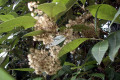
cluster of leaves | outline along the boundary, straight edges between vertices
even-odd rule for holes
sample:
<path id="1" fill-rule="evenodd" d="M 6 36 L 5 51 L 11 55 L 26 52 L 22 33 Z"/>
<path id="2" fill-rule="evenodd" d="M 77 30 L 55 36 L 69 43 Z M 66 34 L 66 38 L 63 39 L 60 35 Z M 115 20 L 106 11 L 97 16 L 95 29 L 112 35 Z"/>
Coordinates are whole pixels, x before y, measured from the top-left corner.
<path id="1" fill-rule="evenodd" d="M 43 47 L 42 42 L 36 42 L 32 41 L 32 37 L 29 37 L 39 34 L 41 34 L 45 31 L 33 31 L 33 27 L 36 21 L 35 19 L 30 16 L 30 13 L 27 7 L 27 2 L 28 4 L 29 0 L 0 0 L 1 11 L 0 12 L 0 53 L 0 76 L 1 74 L 0 80 L 15 80 L 15 78 L 18 80 L 45 80 L 43 79 L 53 80 L 57 79 L 58 80 L 99 80 L 119 80 L 120 76 L 120 67 L 119 69 L 120 56 L 118 55 L 120 52 L 119 50 L 120 46 L 120 31 L 111 32 L 111 31 L 107 32 L 103 32 L 107 33 L 107 37 L 100 37 L 96 39 L 90 38 L 81 38 L 74 40 L 71 42 L 67 44 L 60 50 L 58 58 L 59 57 L 62 61 L 62 69 L 56 74 L 52 76 L 37 76 L 33 73 L 33 69 L 29 68 L 27 61 L 26 56 L 28 53 L 30 47 L 38 48 L 42 48 Z M 84 13 L 83 12 L 88 10 L 93 16 L 94 18 L 95 30 L 96 32 L 98 27 L 100 28 L 103 23 L 104 25 L 104 22 L 111 21 L 111 23 L 109 27 L 111 27 L 113 22 L 117 23 L 116 24 L 120 23 L 120 18 L 119 13 L 120 15 L 120 9 L 116 10 L 115 5 L 111 4 L 112 0 L 96 0 L 96 2 L 93 0 L 51 0 L 53 1 L 45 0 L 30 0 L 33 1 L 40 1 L 40 5 L 38 6 L 38 10 L 39 9 L 46 13 L 48 16 L 53 18 L 62 30 L 64 25 L 68 20 L 69 19 L 74 19 L 76 15 L 80 15 Z M 75 54 L 71 54 L 69 53 L 74 50 L 75 50 Z M 115 1 L 115 4 L 119 5 L 120 4 Z M 77 13 L 73 14 L 75 10 L 77 10 Z M 100 35 L 105 36 L 105 34 Z M 81 29 L 81 27 L 77 29 Z M 97 5 L 94 4 L 97 3 Z M 46 2 L 51 2 L 49 3 Z"/>

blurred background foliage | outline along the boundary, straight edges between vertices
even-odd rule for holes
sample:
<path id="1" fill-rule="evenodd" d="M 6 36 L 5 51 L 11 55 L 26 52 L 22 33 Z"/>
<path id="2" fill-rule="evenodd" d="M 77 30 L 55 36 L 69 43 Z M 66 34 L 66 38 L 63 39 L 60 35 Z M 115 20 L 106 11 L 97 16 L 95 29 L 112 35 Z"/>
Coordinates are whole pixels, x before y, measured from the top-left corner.
<path id="1" fill-rule="evenodd" d="M 0 56 L 0 80 L 119 80 L 120 78 L 120 49 L 119 51 L 120 45 L 120 39 L 119 35 L 120 31 L 119 32 L 120 27 L 119 12 L 120 0 L 78 0 L 74 1 L 68 0 L 61 0 L 61 2 L 61 3 L 66 4 L 66 9 L 63 14 L 59 15 L 61 17 L 55 16 L 56 22 L 59 26 L 61 30 L 65 28 L 63 26 L 67 23 L 69 19 L 75 19 L 75 17 L 80 16 L 86 12 L 90 12 L 93 16 L 91 18 L 87 19 L 87 22 L 94 23 L 93 20 L 94 19 L 96 25 L 101 29 L 99 38 L 94 38 L 93 40 L 89 40 L 85 42 L 80 44 L 75 50 L 75 54 L 71 54 L 70 52 L 62 56 L 63 60 L 62 69 L 58 71 L 58 73 L 54 75 L 51 76 L 47 75 L 37 75 L 35 74 L 33 69 L 29 68 L 27 57 L 29 53 L 29 48 L 33 47 L 39 49 L 45 46 L 41 43 L 43 42 L 33 41 L 33 40 L 32 36 L 30 36 L 24 37 L 24 35 L 28 33 L 33 31 L 33 27 L 35 21 L 30 18 L 31 15 L 27 5 L 29 1 L 40 1 L 39 5 L 41 4 L 48 3 L 52 2 L 52 0 L 0 0 L 0 51 L 2 56 Z M 100 53 L 103 53 L 102 55 L 93 54 L 92 52 L 99 53 L 99 49 L 103 49 L 104 50 Z M 55 2 L 60 1 L 60 0 L 53 0 L 54 3 Z M 110 26 L 112 20 L 113 22 L 115 22 L 109 27 Z M 4 30 L 3 26 L 7 26 Z M 107 43 L 102 41 L 107 40 Z M 99 45 L 103 45 L 106 44 L 106 46 L 101 46 Z M 64 48 L 69 50 L 69 47 Z M 102 5 L 102 8 L 101 6 L 98 10 L 98 7 Z M 44 9 L 43 7 L 43 11 L 47 11 Z M 116 19 L 113 21 L 113 20 L 114 17 Z M 96 13 L 98 13 L 97 15 L 96 17 Z M 18 20 L 18 22 L 15 21 Z M 26 16 L 28 17 L 23 17 Z M 26 21 L 25 23 L 23 22 Z"/>

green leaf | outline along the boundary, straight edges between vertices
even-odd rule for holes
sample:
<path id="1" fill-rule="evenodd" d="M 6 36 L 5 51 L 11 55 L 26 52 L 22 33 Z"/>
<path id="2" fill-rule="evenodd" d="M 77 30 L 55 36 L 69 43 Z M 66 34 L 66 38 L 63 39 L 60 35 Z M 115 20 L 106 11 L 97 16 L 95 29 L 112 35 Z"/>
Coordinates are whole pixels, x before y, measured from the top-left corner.
<path id="1" fill-rule="evenodd" d="M 18 17 L 18 14 L 15 12 L 11 12 L 6 15 L 13 15 L 14 17 Z"/>
<path id="2" fill-rule="evenodd" d="M 83 69 L 85 72 L 89 70 L 91 70 L 95 67 L 97 66 L 95 65 L 87 65 L 89 66 L 84 66 Z"/>
<path id="3" fill-rule="evenodd" d="M 2 68 L 0 66 L 0 80 L 16 80 Z"/>
<path id="4" fill-rule="evenodd" d="M 66 5 L 67 9 L 71 8 L 75 3 L 77 0 L 54 0 L 51 2 L 58 2 L 63 4 Z"/>
<path id="5" fill-rule="evenodd" d="M 110 50 L 109 51 L 109 56 L 112 61 L 114 61 L 114 59 L 120 47 L 120 31 L 118 31 L 113 33 L 108 37 L 108 38 Z"/>
<path id="6" fill-rule="evenodd" d="M 106 51 L 107 51 L 108 47 L 108 41 L 106 40 L 104 41 L 99 42 L 93 46 L 92 50 L 92 54 L 98 63 L 99 64 L 100 64 L 104 56 Z"/>
<path id="7" fill-rule="evenodd" d="M 3 49 L 0 49 L 0 53 L 4 51 Z"/>
<path id="8" fill-rule="evenodd" d="M 112 21 L 114 17 L 114 16 L 117 12 L 117 10 L 113 7 L 109 5 L 105 4 L 100 4 L 96 5 L 93 5 L 86 8 L 91 12 L 91 14 L 95 17 L 96 12 L 99 6 L 100 6 L 99 10 L 98 11 L 97 18 L 107 20 L 111 20 Z M 120 22 L 118 17 L 115 21 L 118 22 Z"/>
<path id="9" fill-rule="evenodd" d="M 118 16 L 119 16 L 120 12 L 120 7 L 119 9 L 115 15 L 114 18 L 109 26 L 111 26 Z"/>
<path id="10" fill-rule="evenodd" d="M 7 56 L 0 66 L 0 67 L 4 68 L 9 61 L 9 57 Z"/>
<path id="11" fill-rule="evenodd" d="M 6 52 L 2 52 L 0 55 L 0 67 L 1 65 L 5 60 L 8 53 Z"/>
<path id="12" fill-rule="evenodd" d="M 7 33 L 7 34 L 0 38 L 0 44 L 2 44 L 2 42 L 8 38 L 11 34 L 12 33 Z"/>
<path id="13" fill-rule="evenodd" d="M 23 71 L 32 71 L 33 73 L 34 69 L 30 68 L 17 68 L 15 69 L 9 69 L 12 70 Z"/>
<path id="14" fill-rule="evenodd" d="M 46 31 L 40 30 L 36 30 L 38 31 L 35 31 L 25 34 L 24 37 L 29 36 L 34 36 L 39 35 L 45 32 Z"/>
<path id="15" fill-rule="evenodd" d="M 39 78 L 41 77 L 33 79 L 34 80 L 43 80 L 43 78 Z"/>
<path id="16" fill-rule="evenodd" d="M 86 0 L 79 0 L 81 1 L 84 6 L 86 1 Z"/>
<path id="17" fill-rule="evenodd" d="M 69 62 L 65 62 L 64 65 L 75 66 L 77 65 L 74 64 Z"/>
<path id="18" fill-rule="evenodd" d="M 91 76 L 101 78 L 103 80 L 105 80 L 105 75 L 101 73 L 95 73 L 91 74 Z"/>
<path id="19" fill-rule="evenodd" d="M 71 7 L 78 1 L 76 0 L 54 0 L 51 2 L 57 3 L 61 3 L 65 5 L 66 6 L 66 10 L 63 12 L 62 12 L 56 17 L 57 19 L 67 12 L 70 8 L 71 10 Z"/>
<path id="20" fill-rule="evenodd" d="M 0 6 L 2 6 L 9 0 L 0 0 Z"/>
<path id="21" fill-rule="evenodd" d="M 48 16 L 53 18 L 59 14 L 60 13 L 66 10 L 66 8 L 64 4 L 60 3 L 45 3 L 40 5 L 39 4 L 38 9 L 39 9 L 46 13 Z"/>
<path id="22" fill-rule="evenodd" d="M 81 38 L 74 40 L 71 42 L 65 45 L 60 51 L 58 55 L 60 57 L 71 51 L 72 51 L 77 48 L 80 44 L 89 39 L 87 38 Z"/>
<path id="23" fill-rule="evenodd" d="M 71 80 L 76 80 L 77 75 L 76 75 L 72 77 Z"/>
<path id="24" fill-rule="evenodd" d="M 105 70 L 106 78 L 107 76 L 108 80 L 114 80 L 115 75 L 115 71 L 114 68 L 107 67 Z"/>
<path id="25" fill-rule="evenodd" d="M 97 9 L 95 16 L 94 25 L 95 31 L 97 36 L 99 37 L 99 35 L 97 31 L 97 19 L 98 11 L 100 7 L 100 5 Z"/>
<path id="26" fill-rule="evenodd" d="M 0 20 L 5 21 L 7 21 L 15 18 L 14 17 L 13 15 L 0 15 Z"/>
<path id="27" fill-rule="evenodd" d="M 23 17 L 18 17 L 14 19 L 12 19 L 8 21 L 4 22 L 1 24 L 0 25 L 0 33 L 9 31 L 13 29 L 15 28 L 13 27 L 19 27 L 23 26 L 25 29 L 28 28 L 33 27 L 36 21 L 34 18 L 27 16 L 21 16 Z"/>

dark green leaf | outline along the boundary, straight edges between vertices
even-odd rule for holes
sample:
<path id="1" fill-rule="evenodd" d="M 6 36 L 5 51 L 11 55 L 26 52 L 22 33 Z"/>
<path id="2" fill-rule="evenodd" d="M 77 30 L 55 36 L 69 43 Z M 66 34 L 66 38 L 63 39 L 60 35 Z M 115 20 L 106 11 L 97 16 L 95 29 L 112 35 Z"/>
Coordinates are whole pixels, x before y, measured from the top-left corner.
<path id="1" fill-rule="evenodd" d="M 98 42 L 98 43 L 94 45 L 94 47 L 92 49 L 92 54 L 98 63 L 99 64 L 100 64 L 104 56 L 106 51 L 107 51 L 108 47 L 108 41 L 106 40 L 104 41 Z"/>
<path id="2" fill-rule="evenodd" d="M 39 9 L 46 13 L 47 15 L 53 18 L 59 14 L 60 13 L 66 10 L 66 8 L 64 4 L 60 3 L 45 3 L 40 5 L 39 4 L 38 9 Z"/>
<path id="3" fill-rule="evenodd" d="M 32 79 L 35 80 L 43 80 L 43 78 L 34 78 L 36 79 Z"/>
<path id="4" fill-rule="evenodd" d="M 103 80 L 105 80 L 105 75 L 101 73 L 95 73 L 91 74 L 91 76 L 101 78 Z"/>
<path id="5" fill-rule="evenodd" d="M 16 80 L 2 68 L 0 66 L 0 80 Z"/>
<path id="6" fill-rule="evenodd" d="M 60 51 L 58 55 L 60 57 L 71 51 L 72 51 L 77 48 L 80 44 L 89 39 L 87 38 L 78 38 L 80 39 L 73 40 L 73 41 L 69 43 L 64 46 L 63 47 Z"/>
<path id="7" fill-rule="evenodd" d="M 29 36 L 34 36 L 39 35 L 45 32 L 46 31 L 40 30 L 36 31 L 35 31 L 25 34 L 24 37 Z"/>
<path id="8" fill-rule="evenodd" d="M 89 66 L 84 66 L 83 69 L 85 71 L 91 70 L 95 67 L 97 66 L 94 65 L 87 65 Z"/>
<path id="9" fill-rule="evenodd" d="M 120 78 L 120 73 L 115 72 L 115 79 L 113 80 L 119 80 Z"/>
<path id="10" fill-rule="evenodd" d="M 87 80 L 83 78 L 82 78 L 78 78 L 75 80 Z"/>
<path id="11" fill-rule="evenodd" d="M 17 68 L 15 69 L 11 69 L 9 70 L 13 70 L 24 71 L 32 71 L 33 73 L 34 69 L 30 68 Z"/>
<path id="12" fill-rule="evenodd" d="M 116 71 L 112 68 L 109 68 L 109 67 L 105 69 L 105 73 L 107 78 L 109 79 L 107 80 L 114 80 L 115 72 Z"/>
<path id="13" fill-rule="evenodd" d="M 99 6 L 100 6 L 99 10 L 98 11 L 97 18 L 107 20 L 111 20 L 112 21 L 114 17 L 114 16 L 117 12 L 117 10 L 113 7 L 107 4 L 100 4 L 98 5 L 93 5 L 88 7 L 88 9 L 95 18 L 95 16 L 96 12 Z M 118 18 L 114 21 L 119 22 L 120 22 Z"/>
<path id="14" fill-rule="evenodd" d="M 9 57 L 7 56 L 0 66 L 0 67 L 4 68 L 9 61 Z"/>
<path id="15" fill-rule="evenodd" d="M 1 24 L 0 25 L 0 33 L 9 31 L 13 29 L 15 28 L 13 27 L 19 27 L 23 26 L 25 29 L 28 28 L 33 27 L 36 21 L 34 18 L 27 16 L 21 16 L 23 17 L 18 17 L 14 19 L 4 22 Z"/>
<path id="16" fill-rule="evenodd" d="M 113 33 L 108 37 L 108 38 L 110 50 L 109 51 L 109 56 L 112 61 L 114 61 L 114 59 L 120 47 L 120 31 L 118 31 Z"/>

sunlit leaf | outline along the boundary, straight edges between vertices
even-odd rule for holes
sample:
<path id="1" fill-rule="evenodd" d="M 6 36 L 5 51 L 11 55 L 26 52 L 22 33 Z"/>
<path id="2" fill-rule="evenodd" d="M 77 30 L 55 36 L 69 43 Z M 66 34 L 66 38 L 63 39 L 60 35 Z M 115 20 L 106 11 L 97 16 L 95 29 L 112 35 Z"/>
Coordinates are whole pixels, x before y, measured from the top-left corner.
<path id="1" fill-rule="evenodd" d="M 56 16 L 60 13 L 66 10 L 66 8 L 64 4 L 60 3 L 45 3 L 40 5 L 39 4 L 38 9 L 39 9 L 46 13 L 47 15 L 54 18 Z"/>
<path id="2" fill-rule="evenodd" d="M 109 26 L 111 26 L 118 16 L 119 16 L 120 12 L 120 7 L 119 9 L 115 15 L 114 18 Z"/>
<path id="3" fill-rule="evenodd" d="M 60 51 L 58 55 L 60 57 L 71 51 L 72 51 L 77 48 L 80 44 L 89 39 L 87 38 L 78 38 L 80 39 L 73 40 L 73 41 L 69 43 L 64 46 L 63 47 Z"/>
<path id="4" fill-rule="evenodd" d="M 66 5 L 67 9 L 70 9 L 74 4 L 77 0 L 54 0 L 51 2 L 58 2 L 63 4 Z"/>
<path id="5" fill-rule="evenodd" d="M 73 5 L 78 1 L 76 0 L 54 0 L 51 2 L 57 3 L 61 3 L 65 5 L 66 6 L 66 10 L 60 13 L 59 12 L 59 16 L 58 14 L 56 18 L 57 19 L 63 15 L 69 10 L 70 10 Z"/>
<path id="6" fill-rule="evenodd" d="M 25 28 L 25 29 L 28 28 L 33 27 L 36 21 L 34 18 L 27 16 L 21 16 L 23 17 L 18 17 L 14 19 L 12 19 L 8 21 L 4 22 L 1 24 L 0 25 L 0 33 L 9 31 L 15 28 L 16 27 L 21 27 L 21 26 Z"/>
<path id="7" fill-rule="evenodd" d="M 16 80 L 2 68 L 0 66 L 0 80 Z"/>
<path id="8" fill-rule="evenodd" d="M 13 15 L 0 15 L 0 20 L 5 21 L 7 21 L 15 18 L 14 17 Z"/>
<path id="9" fill-rule="evenodd" d="M 113 33 L 108 37 L 108 38 L 110 50 L 109 51 L 109 56 L 112 61 L 114 61 L 114 59 L 120 47 L 120 31 L 118 31 Z"/>
<path id="10" fill-rule="evenodd" d="M 2 6 L 9 0 L 0 0 L 0 6 Z"/>
<path id="11" fill-rule="evenodd" d="M 107 4 L 99 4 L 97 5 L 93 5 L 86 8 L 91 12 L 91 14 L 95 17 L 96 12 L 99 6 L 100 6 L 99 10 L 98 11 L 97 18 L 107 20 L 111 20 L 112 21 L 114 17 L 114 16 L 117 12 L 117 10 L 113 7 Z M 118 18 L 114 21 L 116 22 L 120 22 L 119 18 Z"/>
<path id="12" fill-rule="evenodd" d="M 86 0 L 79 0 L 81 1 L 84 6 L 86 1 Z"/>
<path id="13" fill-rule="evenodd" d="M 104 41 L 99 42 L 93 46 L 92 50 L 92 54 L 98 63 L 99 64 L 100 64 L 104 56 L 106 51 L 107 51 L 108 47 L 108 41 L 106 40 Z"/>

